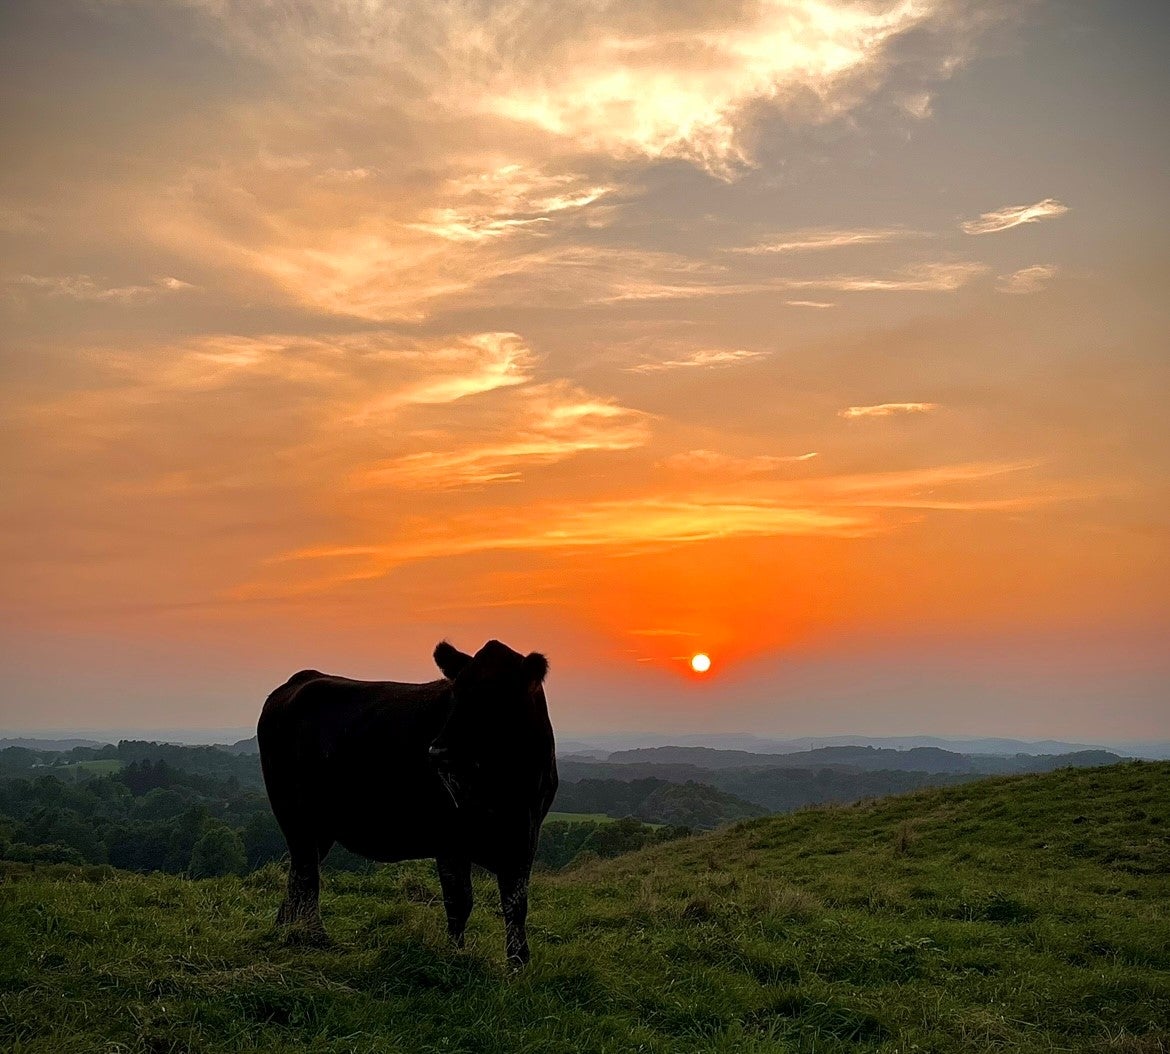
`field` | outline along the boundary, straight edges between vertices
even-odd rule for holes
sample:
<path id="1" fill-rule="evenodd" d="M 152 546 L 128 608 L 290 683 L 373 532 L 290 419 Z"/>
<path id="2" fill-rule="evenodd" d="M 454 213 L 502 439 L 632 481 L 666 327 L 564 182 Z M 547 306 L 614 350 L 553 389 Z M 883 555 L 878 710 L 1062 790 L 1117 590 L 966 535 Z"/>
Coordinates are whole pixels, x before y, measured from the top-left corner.
<path id="1" fill-rule="evenodd" d="M 479 880 L 467 951 L 453 951 L 445 943 L 437 882 L 421 863 L 331 878 L 322 903 L 335 945 L 322 949 L 284 945 L 271 931 L 283 876 L 274 865 L 243 879 L 192 881 L 165 875 L 141 877 L 99 868 L 34 871 L 11 864 L 0 900 L 0 1047 L 17 1052 L 329 1051 L 350 1052 L 807 1051 L 1076 1051 L 1163 1054 L 1170 1049 L 1170 762 L 1001 778 L 862 804 L 762 819 L 534 880 L 530 925 L 534 962 L 517 975 L 504 968 L 501 929 L 490 882 Z"/>

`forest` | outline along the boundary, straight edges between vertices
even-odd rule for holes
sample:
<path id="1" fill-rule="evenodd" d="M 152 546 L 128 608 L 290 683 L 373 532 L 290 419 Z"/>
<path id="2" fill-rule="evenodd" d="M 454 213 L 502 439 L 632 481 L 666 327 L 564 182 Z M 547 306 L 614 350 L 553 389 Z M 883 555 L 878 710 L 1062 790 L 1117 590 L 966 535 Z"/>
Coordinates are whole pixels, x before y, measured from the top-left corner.
<path id="1" fill-rule="evenodd" d="M 246 874 L 284 857 L 285 844 L 265 795 L 254 739 L 227 746 L 193 746 L 126 740 L 116 744 L 40 750 L 26 745 L 0 748 L 0 862 L 106 866 L 139 873 L 162 872 L 200 877 Z M 781 755 L 745 755 L 739 752 L 670 748 L 657 751 L 622 751 L 606 760 L 561 758 L 561 785 L 551 818 L 544 824 L 536 858 L 537 869 L 558 870 L 748 819 L 828 803 L 850 803 L 933 786 L 946 786 L 974 779 L 982 769 L 1047 770 L 1062 765 L 1084 767 L 1121 760 L 1108 753 L 1002 759 L 935 751 L 877 751 L 864 747 Z M 376 866 L 336 845 L 325 863 L 329 871 L 368 872 Z M 940 772 L 895 767 L 932 763 Z"/>

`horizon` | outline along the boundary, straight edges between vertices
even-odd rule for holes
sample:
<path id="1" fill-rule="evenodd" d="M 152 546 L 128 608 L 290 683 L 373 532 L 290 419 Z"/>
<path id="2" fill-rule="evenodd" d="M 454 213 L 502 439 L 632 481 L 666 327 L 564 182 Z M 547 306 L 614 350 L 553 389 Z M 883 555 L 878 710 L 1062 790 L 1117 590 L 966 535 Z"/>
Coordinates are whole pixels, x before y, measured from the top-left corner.
<path id="1" fill-rule="evenodd" d="M 766 754 L 773 748 L 802 744 L 798 750 L 818 749 L 825 746 L 878 745 L 901 752 L 912 748 L 901 744 L 927 745 L 946 744 L 942 749 L 963 754 L 962 746 L 991 744 L 1043 748 L 1058 753 L 1097 749 L 1127 752 L 1129 756 L 1147 760 L 1170 758 L 1170 739 L 1127 740 L 1103 739 L 1087 743 L 1054 738 L 1028 740 L 992 735 L 955 736 L 915 733 L 803 735 L 785 737 L 730 731 L 696 732 L 669 732 L 646 730 L 626 732 L 557 732 L 557 751 L 571 755 L 584 750 L 608 752 L 661 747 L 692 747 Z M 155 742 L 187 746 L 229 746 L 255 738 L 255 728 L 241 726 L 234 728 L 106 728 L 0 729 L 0 740 L 22 740 L 46 742 L 79 740 L 114 745 L 122 741 Z M 988 747 L 971 753 L 997 755 L 1000 751 Z"/>
<path id="2" fill-rule="evenodd" d="M 1170 6 L 1150 0 L 1109 8 L 1087 0 L 749 1 L 722 6 L 498 0 L 472 14 L 460 5 L 329 0 L 304 19 L 296 2 L 66 0 L 0 11 L 0 72 L 8 150 L 0 181 L 0 325 L 6 430 L 0 544 L 5 557 L 0 726 L 195 730 L 251 727 L 265 697 L 295 669 L 315 667 L 362 679 L 433 680 L 436 641 L 473 651 L 492 638 L 548 655 L 551 718 L 562 736 L 668 734 L 980 738 L 1135 744 L 1170 740 L 1170 434 L 1164 424 L 1170 324 L 1170 137 L 1165 132 Z"/>

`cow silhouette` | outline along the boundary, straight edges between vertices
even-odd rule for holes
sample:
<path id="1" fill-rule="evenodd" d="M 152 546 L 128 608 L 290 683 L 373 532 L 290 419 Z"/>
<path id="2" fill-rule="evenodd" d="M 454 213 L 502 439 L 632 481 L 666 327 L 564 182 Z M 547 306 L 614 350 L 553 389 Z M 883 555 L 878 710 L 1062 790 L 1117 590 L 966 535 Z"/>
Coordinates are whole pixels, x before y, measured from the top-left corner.
<path id="1" fill-rule="evenodd" d="M 320 863 L 335 843 L 372 860 L 385 862 L 419 858 L 436 859 L 450 937 L 460 947 L 473 901 L 471 865 L 478 864 L 496 875 L 505 925 L 507 960 L 521 966 L 529 960 L 526 926 L 528 883 L 540 828 L 558 787 L 553 733 L 543 687 L 549 664 L 539 652 L 525 656 L 492 639 L 472 657 L 441 641 L 433 655 L 444 678 L 423 684 L 360 681 L 307 669 L 294 675 L 267 698 L 256 730 L 264 779 L 274 814 L 287 841 L 290 856 L 287 893 L 277 916 L 278 925 L 295 924 L 306 937 L 326 938 L 319 911 Z"/>

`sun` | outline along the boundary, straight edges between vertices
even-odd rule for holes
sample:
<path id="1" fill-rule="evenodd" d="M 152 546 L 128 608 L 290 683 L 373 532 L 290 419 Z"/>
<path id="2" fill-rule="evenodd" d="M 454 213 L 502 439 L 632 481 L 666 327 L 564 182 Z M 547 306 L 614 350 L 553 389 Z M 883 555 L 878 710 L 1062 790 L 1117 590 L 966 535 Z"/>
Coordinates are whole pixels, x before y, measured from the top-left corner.
<path id="1" fill-rule="evenodd" d="M 711 661 L 708 655 L 704 653 L 698 653 L 693 655 L 690 661 L 691 668 L 698 673 L 705 673 L 711 668 Z"/>

